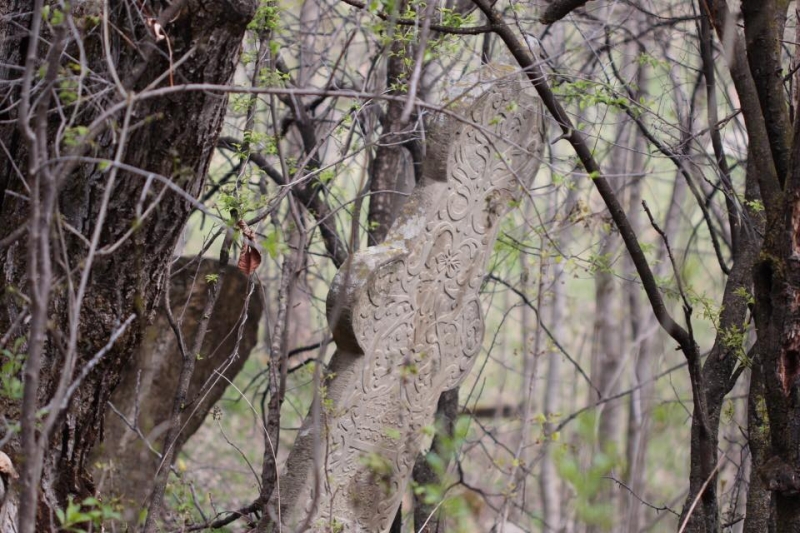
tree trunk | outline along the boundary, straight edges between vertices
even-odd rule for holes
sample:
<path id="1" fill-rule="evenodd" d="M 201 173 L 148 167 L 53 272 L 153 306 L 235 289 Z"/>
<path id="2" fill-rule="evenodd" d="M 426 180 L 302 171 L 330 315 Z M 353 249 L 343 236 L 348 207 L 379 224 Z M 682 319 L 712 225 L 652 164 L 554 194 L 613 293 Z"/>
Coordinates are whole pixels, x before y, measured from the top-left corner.
<path id="1" fill-rule="evenodd" d="M 95 494 L 94 480 L 87 470 L 91 450 L 102 437 L 104 408 L 137 344 L 164 287 L 163 273 L 193 205 L 188 199 L 200 195 L 225 110 L 226 96 L 211 92 L 176 93 L 158 98 L 137 99 L 136 92 L 171 83 L 227 83 L 233 74 L 245 28 L 254 12 L 254 0 L 234 0 L 212 3 L 193 1 L 166 14 L 162 30 L 168 37 L 158 42 L 139 16 L 116 4 L 109 16 L 114 28 L 109 50 L 104 53 L 102 24 L 92 23 L 103 14 L 82 3 L 64 17 L 80 28 L 82 49 L 78 50 L 64 24 L 51 19 L 54 30 L 40 43 L 29 51 L 27 64 L 19 52 L 35 41 L 27 37 L 43 14 L 30 2 L 0 2 L 3 24 L 20 24 L 30 30 L 3 32 L 0 63 L 14 65 L 12 77 L 38 70 L 46 53 L 53 83 L 62 89 L 26 94 L 25 82 L 14 86 L 14 98 L 34 102 L 29 115 L 19 116 L 26 108 L 15 107 L 2 119 L 20 122 L 19 130 L 8 124 L 0 126 L 0 139 L 11 157 L 0 155 L 0 175 L 8 176 L 0 209 L 0 240 L 9 237 L 17 227 L 30 227 L 28 238 L 14 240 L 4 251 L 0 271 L 6 289 L 0 310 L 0 331 L 23 340 L 20 350 L 27 353 L 24 398 L 0 398 L 0 410 L 11 420 L 22 420 L 22 434 L 9 443 L 9 453 L 22 468 L 21 497 L 8 516 L 9 523 L 19 520 L 19 532 L 44 531 L 55 527 L 53 510 L 64 505 L 69 494 L 79 499 Z M 42 432 L 34 431 L 36 412 L 64 392 L 81 369 L 97 355 L 99 361 L 64 405 L 51 405 L 52 420 Z M 52 160 L 57 148 L 61 154 L 88 155 L 120 164 Z M 94 78 L 77 79 L 76 71 L 91 72 L 115 90 L 92 96 Z M 87 134 L 76 125 L 87 125 L 116 103 L 120 105 Z M 47 114 L 53 98 L 58 98 L 61 111 L 75 122 L 60 124 L 58 113 Z M 89 262 L 92 272 L 85 274 L 83 295 L 74 289 Z M 82 68 L 68 68 L 72 57 L 86 57 Z M 24 295 L 32 302 L 30 323 L 21 319 L 29 313 L 25 300 Z M 69 94 L 63 87 L 82 87 L 84 94 Z M 54 282 L 51 291 L 41 292 L 49 276 Z M 31 202 L 20 201 L 32 185 Z M 26 134 L 35 126 L 36 136 Z"/>
<path id="2" fill-rule="evenodd" d="M 547 376 L 544 385 L 545 390 L 544 394 L 543 409 L 546 420 L 544 426 L 545 437 L 542 447 L 541 469 L 539 487 L 541 493 L 544 523 L 547 531 L 559 532 L 563 521 L 561 509 L 561 482 L 558 475 L 551 443 L 554 429 L 553 417 L 559 415 L 561 408 L 560 396 L 562 354 L 554 347 L 548 351 Z M 560 344 L 565 339 L 565 324 L 566 292 L 563 286 L 565 276 L 563 262 L 555 262 L 553 266 L 553 300 L 551 306 L 551 333 Z M 562 238 L 559 242 L 559 247 L 565 246 Z"/>
<path id="3" fill-rule="evenodd" d="M 178 386 L 182 360 L 176 336 L 171 328 L 164 310 L 160 308 L 156 320 L 145 331 L 141 345 L 122 372 L 120 383 L 111 396 L 110 405 L 114 406 L 106 413 L 104 423 L 104 443 L 95 450 L 91 463 L 98 490 L 108 500 L 115 498 L 122 504 L 123 519 L 133 531 L 136 526 L 142 504 L 150 493 L 157 469 L 172 466 L 163 464 L 156 448 L 163 442 L 162 436 L 169 424 L 173 395 Z M 248 278 L 229 265 L 218 302 L 211 316 L 211 327 L 207 335 L 191 381 L 182 429 L 172 457 L 176 457 L 186 442 L 202 425 L 207 415 L 243 367 L 251 350 L 256 344 L 262 305 L 257 295 L 251 296 L 247 311 L 244 306 L 249 288 Z M 198 265 L 185 257 L 172 267 L 176 272 L 170 281 L 170 299 L 174 316 L 180 321 L 184 339 L 191 339 L 201 321 L 209 280 L 219 269 L 218 261 L 202 260 Z"/>
<path id="4" fill-rule="evenodd" d="M 562 354 L 553 343 L 548 343 L 547 358 L 547 375 L 544 385 L 543 412 L 545 419 L 543 430 L 545 436 L 542 446 L 541 471 L 539 481 L 539 488 L 541 493 L 543 521 L 545 526 L 545 531 L 564 532 L 563 524 L 565 520 L 561 499 L 562 483 L 557 471 L 556 460 L 552 450 L 556 446 L 554 433 L 557 421 L 562 412 L 561 387 L 564 383 L 562 373 Z M 555 341 L 563 344 L 568 335 L 566 325 L 567 308 L 564 261 L 554 261 L 552 265 L 552 299 L 550 310 L 551 333 Z M 557 230 L 553 234 L 553 244 L 556 251 L 567 250 L 574 236 L 569 224 L 561 228 L 565 221 L 561 219 Z M 571 211 L 577 202 L 578 190 L 573 189 L 568 192 L 566 200 L 560 210 L 563 216 Z M 553 208 L 552 218 L 559 214 Z M 557 201 L 553 204 L 559 206 Z"/>
<path id="5" fill-rule="evenodd" d="M 764 392 L 767 408 L 771 441 L 770 458 L 757 468 L 762 481 L 773 494 L 776 510 L 777 533 L 800 532 L 800 507 L 797 496 L 800 491 L 800 305 L 800 220 L 800 143 L 795 142 L 792 173 L 787 180 L 784 208 L 777 212 L 784 215 L 768 214 L 764 248 L 755 267 L 756 321 L 758 336 L 756 350 L 763 362 Z M 796 122 L 794 136 L 798 138 L 800 122 Z"/>
<path id="6" fill-rule="evenodd" d="M 648 417 L 652 404 L 654 384 L 650 382 L 657 357 L 661 353 L 655 353 L 656 343 L 652 341 L 657 328 L 654 318 L 645 311 L 641 291 L 638 282 L 628 282 L 624 284 L 625 300 L 624 305 L 628 308 L 630 346 L 633 359 L 630 385 L 633 390 L 629 398 L 629 405 L 626 447 L 626 473 L 625 480 L 631 493 L 623 495 L 622 509 L 628 533 L 639 533 L 643 507 L 637 497 L 643 498 L 646 490 L 646 456 L 648 441 Z M 644 234 L 642 192 L 645 168 L 646 141 L 640 131 L 634 129 L 631 144 L 628 210 L 631 225 L 638 235 Z M 640 94 L 647 83 L 647 72 L 643 63 L 638 62 L 634 78 Z M 627 278 L 636 280 L 635 267 L 626 256 Z M 656 265 L 656 271 L 663 269 L 664 261 Z M 639 51 L 637 46 L 631 54 Z"/>
<path id="7" fill-rule="evenodd" d="M 761 533 L 774 531 L 774 518 L 772 495 L 759 472 L 755 471 L 754 467 L 764 465 L 768 459 L 770 431 L 768 415 L 764 393 L 764 379 L 761 359 L 756 355 L 751 372 L 748 402 L 748 445 L 751 457 L 751 467 L 744 525 L 744 533 Z"/>
<path id="8" fill-rule="evenodd" d="M 421 177 L 421 143 L 414 135 L 414 124 L 402 124 L 400 120 L 403 112 L 404 103 L 398 100 L 388 101 L 386 111 L 381 117 L 381 137 L 370 170 L 370 196 L 368 216 L 369 226 L 369 246 L 383 242 L 391 225 L 415 184 Z M 386 62 L 386 88 L 391 95 L 403 95 L 408 91 L 401 88 L 408 85 L 409 72 L 404 60 L 413 56 L 415 47 L 401 38 L 396 38 L 392 42 Z M 407 0 L 402 0 L 397 3 L 397 13 L 403 13 L 407 8 L 408 4 Z M 404 32 L 406 28 L 398 25 L 389 30 L 395 32 Z"/>
<path id="9" fill-rule="evenodd" d="M 619 233 L 612 228 L 604 237 L 595 268 L 595 304 L 591 372 L 592 381 L 602 396 L 598 398 L 592 393 L 591 401 L 613 396 L 619 391 L 622 371 L 624 321 L 620 320 L 622 291 L 615 272 L 620 254 L 622 243 Z M 609 401 L 598 408 L 596 449 L 589 460 L 593 462 L 599 453 L 607 456 L 614 465 L 622 452 L 619 446 L 622 434 L 622 401 Z M 631 132 L 622 121 L 618 127 L 616 147 L 611 154 L 610 173 L 624 175 L 627 167 L 627 156 L 626 149 Z M 601 484 L 598 493 L 591 496 L 592 503 L 607 506 L 609 514 L 616 508 L 618 492 L 610 481 Z M 596 532 L 602 529 L 599 524 L 588 524 L 587 531 Z M 623 191 L 622 180 L 614 182 L 617 194 Z M 605 515 L 603 519 L 610 519 L 611 515 Z M 603 471 L 602 475 L 612 474 Z"/>
<path id="10" fill-rule="evenodd" d="M 724 399 L 735 383 L 733 377 L 736 366 L 745 362 L 743 340 L 732 343 L 727 334 L 743 332 L 747 325 L 748 302 L 751 286 L 751 277 L 761 244 L 762 215 L 749 207 L 745 207 L 745 214 L 751 225 L 736 237 L 739 244 L 733 254 L 733 266 L 725 286 L 714 346 L 706 358 L 699 377 L 700 389 L 693 387 L 694 407 L 691 434 L 690 488 L 681 518 L 681 523 L 687 522 L 686 531 L 711 533 L 720 531 L 721 525 L 717 492 L 717 481 L 719 465 L 718 451 L 720 415 Z M 748 162 L 745 198 L 749 206 L 758 198 L 751 152 Z M 697 503 L 690 515 L 689 510 L 697 498 Z"/>

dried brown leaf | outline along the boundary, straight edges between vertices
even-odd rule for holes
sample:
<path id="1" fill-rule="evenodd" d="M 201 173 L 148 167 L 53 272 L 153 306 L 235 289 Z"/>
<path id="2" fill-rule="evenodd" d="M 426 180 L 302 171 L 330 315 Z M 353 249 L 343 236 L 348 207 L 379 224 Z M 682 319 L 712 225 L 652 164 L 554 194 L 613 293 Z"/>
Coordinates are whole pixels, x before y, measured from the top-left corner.
<path id="1" fill-rule="evenodd" d="M 247 275 L 252 274 L 258 268 L 262 261 L 260 252 L 250 244 L 255 240 L 255 233 L 253 229 L 248 226 L 244 220 L 240 219 L 237 223 L 237 227 L 241 230 L 243 237 L 242 249 L 238 261 L 238 268 Z"/>
<path id="2" fill-rule="evenodd" d="M 251 246 L 245 245 L 240 254 L 238 262 L 238 268 L 247 275 L 251 274 L 258 268 L 262 261 L 260 252 Z"/>

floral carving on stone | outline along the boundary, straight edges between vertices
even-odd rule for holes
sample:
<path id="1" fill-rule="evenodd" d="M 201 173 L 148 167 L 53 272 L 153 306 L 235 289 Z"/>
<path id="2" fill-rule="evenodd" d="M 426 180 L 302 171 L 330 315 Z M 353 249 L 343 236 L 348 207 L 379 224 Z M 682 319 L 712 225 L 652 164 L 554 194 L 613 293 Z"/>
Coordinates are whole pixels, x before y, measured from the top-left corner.
<path id="1" fill-rule="evenodd" d="M 329 368 L 332 378 L 326 382 L 324 407 L 317 422 L 310 413 L 289 458 L 279 494 L 282 522 L 291 527 L 307 521 L 312 531 L 341 526 L 345 532 L 388 532 L 400 503 L 416 458 L 425 443 L 425 427 L 432 423 L 439 395 L 461 383 L 471 369 L 482 344 L 484 325 L 479 293 L 502 216 L 516 204 L 533 180 L 544 144 L 544 121 L 541 103 L 513 83 L 498 87 L 478 97 L 466 112 L 466 121 L 448 123 L 429 136 L 423 177 L 382 243 L 353 255 L 341 269 L 332 283 L 328 298 L 329 321 L 337 347 Z"/>

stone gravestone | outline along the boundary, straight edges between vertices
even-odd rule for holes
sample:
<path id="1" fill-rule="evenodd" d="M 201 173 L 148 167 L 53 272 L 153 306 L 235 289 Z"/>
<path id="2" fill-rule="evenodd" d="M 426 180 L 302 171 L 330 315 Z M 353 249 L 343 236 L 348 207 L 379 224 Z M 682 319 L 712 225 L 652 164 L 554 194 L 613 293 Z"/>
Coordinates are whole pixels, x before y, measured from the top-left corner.
<path id="1" fill-rule="evenodd" d="M 467 121 L 439 126 L 428 139 L 423 178 L 391 228 L 385 242 L 355 254 L 338 272 L 328 295 L 328 317 L 337 347 L 323 389 L 318 424 L 310 413 L 297 438 L 272 502 L 274 514 L 292 531 L 305 522 L 312 531 L 388 532 L 402 499 L 413 465 L 425 442 L 425 427 L 433 422 L 439 394 L 460 384 L 472 367 L 483 342 L 484 327 L 479 292 L 501 218 L 522 197 L 522 187 L 531 184 L 542 152 L 544 125 L 540 102 L 522 92 L 518 84 L 506 84 L 479 97 L 465 112 Z"/>

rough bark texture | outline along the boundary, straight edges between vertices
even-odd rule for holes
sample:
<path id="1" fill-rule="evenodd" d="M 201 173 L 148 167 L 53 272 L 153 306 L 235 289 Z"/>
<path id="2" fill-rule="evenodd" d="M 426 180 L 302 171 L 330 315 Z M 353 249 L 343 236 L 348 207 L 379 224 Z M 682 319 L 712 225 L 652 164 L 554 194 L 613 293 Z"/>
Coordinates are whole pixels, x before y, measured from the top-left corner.
<path id="1" fill-rule="evenodd" d="M 148 218 L 137 222 L 136 230 L 114 253 L 96 257 L 80 313 L 78 370 L 107 343 L 118 325 L 133 313 L 137 319 L 78 388 L 45 456 L 38 529 L 50 530 L 50 509 L 63 504 L 70 493 L 80 498 L 95 493 L 94 481 L 87 471 L 90 451 L 102 437 L 104 408 L 140 338 L 141 333 L 157 303 L 164 283 L 163 274 L 192 206 L 182 197 L 168 191 Z M 195 198 L 200 194 L 225 110 L 225 95 L 197 91 L 134 103 L 131 115 L 132 126 L 121 161 L 127 165 L 169 177 L 174 184 Z M 244 30 L 255 9 L 253 0 L 232 0 L 209 3 L 189 0 L 165 28 L 176 59 L 194 48 L 192 55 L 172 72 L 175 82 L 227 83 L 234 71 Z M 131 20 L 124 5 L 113 4 L 110 18 L 121 35 L 112 39 L 109 54 L 128 89 L 141 90 L 171 67 L 165 45 L 155 43 L 138 14 Z M 66 234 L 64 255 L 74 270 L 86 254 L 85 238 L 90 240 L 105 190 L 107 175 L 99 166 L 87 163 L 63 178 L 56 210 L 83 238 Z M 121 171 L 117 176 L 99 243 L 101 247 L 117 242 L 137 221 L 136 204 L 141 197 L 148 206 L 165 187 L 156 181 L 143 195 L 144 177 Z M 0 207 L 0 240 L 8 235 L 30 217 L 26 203 L 10 193 L 24 194 L 24 187 L 13 168 L 28 157 L 19 133 L 13 127 L 2 126 L 0 140 L 12 156 L 0 155 L 0 174 L 8 177 Z M 26 306 L 12 291 L 27 292 L 25 239 L 17 241 L 3 251 L 0 276 L 6 289 L 0 308 L 0 330 L 6 332 Z M 38 395 L 40 406 L 48 401 L 60 376 L 61 353 L 58 347 L 59 335 L 48 335 Z M 100 26 L 86 26 L 81 36 L 89 70 L 111 79 L 102 51 Z M 51 331 L 67 332 L 68 300 L 64 284 L 58 284 L 50 301 Z M 26 31 L 19 29 L 2 35 L 0 63 L 20 64 L 18 48 L 26 48 Z M 90 155 L 113 160 L 118 139 L 116 127 L 112 123 L 94 142 Z M 116 93 L 108 92 L 77 112 L 83 125 L 97 117 L 99 108 L 115 103 Z M 0 14 L 11 16 L 25 27 L 31 20 L 18 15 L 33 12 L 32 2 L 0 2 Z M 0 408 L 10 420 L 19 419 L 19 403 L 3 397 Z M 9 454 L 24 462 L 25 452 L 12 440 Z M 53 114 L 48 132 L 52 149 L 59 116 Z M 76 21 L 87 15 L 88 5 L 74 7 Z M 7 97 L 18 99 L 16 86 L 9 87 Z M 18 326 L 13 335 L 26 337 L 26 327 Z M 17 120 L 14 107 L 3 119 Z M 108 118 L 121 124 L 120 114 Z M 136 42 L 144 53 L 130 46 Z"/>
<path id="2" fill-rule="evenodd" d="M 793 170 L 786 182 L 786 190 L 779 209 L 768 213 L 768 218 L 764 246 L 755 269 L 756 323 L 758 334 L 757 351 L 763 364 L 764 387 L 771 441 L 769 456 L 760 467 L 754 463 L 765 486 L 772 492 L 776 508 L 776 531 L 780 533 L 800 531 L 800 505 L 797 498 L 800 493 L 800 168 L 800 146 L 795 142 L 792 163 Z M 800 128 L 800 122 L 796 121 L 794 133 L 796 139 Z"/>
<path id="3" fill-rule="evenodd" d="M 800 506 L 797 501 L 800 486 L 798 482 L 800 439 L 800 406 L 798 401 L 800 360 L 798 345 L 800 334 L 798 307 L 800 288 L 800 269 L 795 255 L 800 249 L 794 250 L 800 232 L 797 227 L 797 212 L 798 196 L 793 194 L 788 204 L 795 213 L 785 218 L 785 225 L 767 233 L 765 248 L 773 253 L 762 253 L 756 272 L 757 318 L 758 338 L 757 351 L 763 359 L 765 393 L 771 440 L 769 458 L 759 468 L 762 481 L 775 495 L 777 532 L 800 532 Z"/>
<path id="4" fill-rule="evenodd" d="M 731 228 L 731 239 L 736 245 L 732 252 L 733 265 L 725 287 L 715 343 L 703 366 L 699 381 L 700 389 L 693 390 L 695 403 L 691 437 L 690 489 L 681 519 L 687 522 L 686 532 L 721 532 L 721 525 L 717 483 L 719 458 L 718 453 L 720 413 L 725 396 L 734 385 L 734 371 L 737 365 L 744 362 L 743 343 L 731 343 L 729 335 L 744 331 L 747 327 L 748 305 L 746 294 L 751 294 L 753 274 L 762 244 L 761 240 L 764 230 L 763 216 L 749 208 L 750 202 L 763 200 L 767 206 L 774 205 L 781 162 L 773 160 L 773 152 L 778 157 L 781 152 L 780 144 L 786 140 L 785 132 L 781 131 L 777 142 L 769 138 L 776 133 L 764 119 L 767 112 L 761 108 L 758 100 L 776 106 L 777 93 L 763 94 L 758 93 L 775 84 L 762 78 L 766 73 L 762 65 L 751 71 L 745 61 L 746 49 L 735 27 L 726 26 L 729 16 L 726 6 L 720 1 L 703 2 L 704 13 L 710 16 L 711 23 L 731 54 L 728 59 L 734 84 L 741 99 L 749 134 L 749 140 L 745 192 L 746 201 L 745 218 L 749 223 L 746 227 Z M 764 25 L 755 30 L 750 29 L 747 36 L 749 48 L 755 46 L 758 39 L 763 39 Z M 771 52 L 765 49 L 762 61 L 769 61 Z M 697 497 L 699 502 L 690 515 L 689 508 Z M 770 10 L 776 6 L 776 2 L 768 2 Z M 748 10 L 747 2 L 743 2 L 743 12 Z M 759 9 L 765 6 L 759 2 Z"/>
<path id="5" fill-rule="evenodd" d="M 760 472 L 756 468 L 765 464 L 768 458 L 770 433 L 769 419 L 764 392 L 764 379 L 761 359 L 757 354 L 751 372 L 748 402 L 748 444 L 751 456 L 751 468 L 743 533 L 760 533 L 774 531 L 774 522 L 775 518 L 773 510 L 772 495 Z"/>
<path id="6" fill-rule="evenodd" d="M 745 0 L 741 2 L 742 12 L 745 22 L 744 29 L 747 51 L 747 60 L 755 82 L 760 104 L 765 117 L 769 117 L 766 123 L 772 154 L 779 180 L 783 183 L 788 173 L 791 156 L 790 149 L 792 138 L 789 114 L 789 108 L 783 81 L 784 74 L 781 62 L 781 38 L 786 23 L 788 0 Z"/>
<path id="7" fill-rule="evenodd" d="M 157 318 L 146 330 L 138 350 L 122 371 L 122 377 L 110 400 L 116 411 L 109 409 L 105 415 L 103 444 L 93 454 L 92 464 L 99 491 L 109 498 L 117 498 L 122 505 L 124 521 L 135 527 L 143 503 L 149 494 L 158 468 L 168 468 L 148 445 L 159 448 L 171 414 L 172 396 L 177 388 L 182 361 L 177 339 L 170 326 L 165 312 L 160 308 Z M 174 457 L 202 424 L 207 414 L 242 368 L 256 342 L 262 301 L 257 297 L 252 297 L 245 316 L 244 304 L 249 282 L 235 267 L 230 266 L 218 301 L 211 316 L 211 326 L 203 344 L 202 358 L 197 360 L 191 382 L 179 439 L 175 445 Z M 177 273 L 170 281 L 170 297 L 175 317 L 182 322 L 181 329 L 185 339 L 192 339 L 202 316 L 208 282 L 205 275 L 214 275 L 219 269 L 217 261 L 207 260 L 181 268 L 189 262 L 185 259 L 172 266 Z M 141 436 L 131 426 L 141 431 Z"/>
<path id="8" fill-rule="evenodd" d="M 539 21 L 544 24 L 551 24 L 560 20 L 567 16 L 573 11 L 585 5 L 589 0 L 553 0 L 548 6 Z"/>

